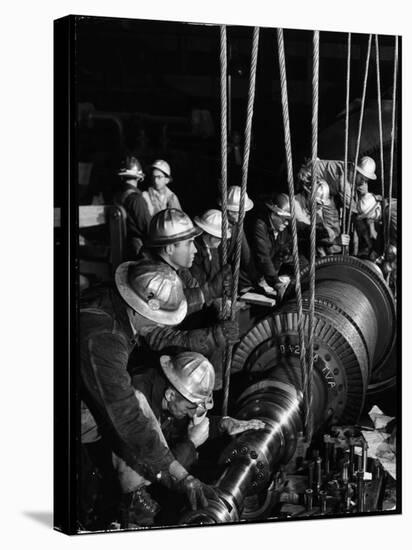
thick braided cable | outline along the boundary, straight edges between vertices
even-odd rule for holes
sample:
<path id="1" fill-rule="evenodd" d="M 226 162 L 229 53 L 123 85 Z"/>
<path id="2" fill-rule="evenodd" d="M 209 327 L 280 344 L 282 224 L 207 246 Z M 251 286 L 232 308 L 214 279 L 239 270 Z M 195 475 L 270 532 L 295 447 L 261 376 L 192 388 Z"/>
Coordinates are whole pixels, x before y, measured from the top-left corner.
<path id="1" fill-rule="evenodd" d="M 231 321 L 235 320 L 236 314 L 236 303 L 237 299 L 240 268 L 241 248 L 243 233 L 243 225 L 245 213 L 245 204 L 249 163 L 252 125 L 255 95 L 256 74 L 258 53 L 259 37 L 259 28 L 255 27 L 253 31 L 253 38 L 248 98 L 246 123 L 245 132 L 245 143 L 242 170 L 242 179 L 239 210 L 239 218 L 237 226 L 235 257 L 235 264 L 233 278 L 232 294 L 231 313 Z M 230 371 L 233 347 L 229 345 L 226 352 L 224 376 L 223 415 L 227 415 L 228 402 L 230 383 Z"/>
<path id="2" fill-rule="evenodd" d="M 227 263 L 227 254 L 228 246 L 227 241 L 228 227 L 227 204 L 227 103 L 228 99 L 227 94 L 227 42 L 226 25 L 220 26 L 220 82 L 221 104 L 221 176 L 220 180 L 222 215 L 222 241 L 221 245 L 222 257 L 222 264 L 224 267 Z M 228 318 L 228 297 L 225 290 L 225 286 L 223 284 L 222 293 L 222 318 Z"/>
<path id="3" fill-rule="evenodd" d="M 347 230 L 346 225 L 346 184 L 348 177 L 348 152 L 349 130 L 349 111 L 350 89 L 350 71 L 351 49 L 351 33 L 348 33 L 347 60 L 346 88 L 346 98 L 345 121 L 345 146 L 344 169 L 343 203 L 342 218 L 342 233 L 346 234 Z M 347 246 L 344 246 L 343 251 L 346 255 L 347 251 Z"/>
<path id="4" fill-rule="evenodd" d="M 383 142 L 383 134 L 382 113 L 381 90 L 380 66 L 379 43 L 378 35 L 375 35 L 375 43 L 376 63 L 377 85 L 378 116 L 379 124 L 380 151 L 381 175 L 381 190 L 382 200 L 384 197 L 385 192 L 384 179 L 384 165 Z"/>
<path id="5" fill-rule="evenodd" d="M 353 204 L 355 194 L 356 168 L 358 161 L 363 121 L 367 85 L 369 66 L 371 49 L 372 35 L 369 35 L 368 44 L 367 57 L 366 61 L 362 95 L 360 115 L 356 148 L 352 181 L 351 198 L 349 212 L 347 228 L 350 232 Z"/>
<path id="6" fill-rule="evenodd" d="M 388 214 L 387 231 L 385 247 L 386 245 L 385 255 L 387 252 L 389 247 L 390 241 L 390 233 L 391 211 L 392 207 L 391 205 L 393 181 L 394 152 L 395 135 L 396 117 L 396 104 L 397 82 L 398 54 L 398 36 L 396 36 L 395 40 L 394 71 L 393 72 L 393 87 L 392 110 L 391 142 L 390 159 L 389 187 L 388 198 Z"/>
<path id="7" fill-rule="evenodd" d="M 305 410 L 305 430 L 307 442 L 310 442 L 312 438 L 313 428 L 312 416 L 311 412 L 312 408 L 312 389 L 314 345 L 315 300 L 315 267 L 316 245 L 316 176 L 318 145 L 318 114 L 319 92 L 319 31 L 314 31 L 313 38 L 313 62 L 312 85 L 312 179 L 310 203 L 310 216 L 311 220 L 310 233 L 310 258 L 309 281 L 309 293 L 310 297 L 309 306 L 309 325 L 307 366 L 308 370 L 306 394 L 305 399 L 306 403 Z"/>
<path id="8" fill-rule="evenodd" d="M 277 29 L 277 37 L 280 74 L 281 92 L 285 147 L 287 163 L 287 175 L 289 194 L 291 213 L 291 222 L 293 249 L 293 256 L 295 280 L 295 287 L 298 309 L 298 331 L 300 347 L 300 361 L 302 376 L 302 387 L 307 388 L 306 349 L 305 349 L 304 326 L 301 285 L 297 235 L 296 214 L 295 210 L 294 189 L 292 157 L 289 114 L 286 69 L 283 34 L 283 29 Z"/>

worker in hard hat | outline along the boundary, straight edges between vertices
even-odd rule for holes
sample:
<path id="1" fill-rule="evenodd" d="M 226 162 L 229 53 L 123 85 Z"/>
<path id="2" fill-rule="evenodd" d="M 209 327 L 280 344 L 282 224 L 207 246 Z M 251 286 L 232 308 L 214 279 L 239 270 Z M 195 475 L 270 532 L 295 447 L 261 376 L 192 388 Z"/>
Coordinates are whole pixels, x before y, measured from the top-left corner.
<path id="1" fill-rule="evenodd" d="M 143 197 L 146 203 L 151 218 L 157 213 L 167 208 L 175 208 L 181 210 L 181 206 L 178 198 L 174 192 L 170 190 L 169 185 L 172 181 L 172 177 L 170 164 L 164 160 L 159 159 L 153 162 L 151 166 L 151 181 L 147 190 L 143 191 Z"/>
<path id="2" fill-rule="evenodd" d="M 188 316 L 192 313 L 200 311 L 203 307 L 211 304 L 221 293 L 222 286 L 227 280 L 231 281 L 231 271 L 230 266 L 224 266 L 214 277 L 212 281 L 207 281 L 200 285 L 189 271 L 197 251 L 193 240 L 201 233 L 201 229 L 193 224 L 190 218 L 184 212 L 174 209 L 167 209 L 160 212 L 153 217 L 150 225 L 149 236 L 140 256 L 144 262 L 148 260 L 160 266 L 165 264 L 173 268 L 178 274 L 182 281 L 185 295 L 188 305 Z M 145 338 L 149 346 L 153 349 L 170 346 L 176 346 L 202 353 L 212 360 L 217 371 L 216 384 L 216 389 L 220 388 L 222 383 L 222 363 L 218 356 L 228 343 L 234 343 L 238 341 L 239 331 L 237 322 L 232 320 L 222 320 L 211 325 L 199 327 L 198 322 L 194 327 L 190 322 L 190 316 L 185 321 L 184 329 L 179 332 L 163 327 L 152 327 L 146 331 Z"/>
<path id="3" fill-rule="evenodd" d="M 85 445 L 93 443 L 103 436 L 110 450 L 140 476 L 184 492 L 193 500 L 193 492 L 201 505 L 204 501 L 202 485 L 189 477 L 187 470 L 178 462 L 165 442 L 156 418 L 141 393 L 134 390 L 128 369 L 130 357 L 134 349 L 142 345 L 144 332 L 157 326 L 172 327 L 179 324 L 186 317 L 187 305 L 180 278 L 168 264 L 156 264 L 142 261 L 121 263 L 115 272 L 115 286 L 90 290 L 85 294 L 80 311 L 79 343 L 80 347 L 80 396 L 83 402 L 82 413 L 82 440 Z M 153 512 L 153 506 L 150 498 L 142 487 L 133 498 L 134 507 L 143 514 Z M 128 487 L 120 482 L 123 493 L 130 493 Z"/>
<path id="4" fill-rule="evenodd" d="M 127 236 L 125 256 L 131 259 L 135 258 L 141 249 L 144 240 L 148 232 L 151 217 L 146 203 L 142 195 L 139 185 L 144 181 L 145 177 L 142 167 L 137 158 L 133 157 L 127 157 L 125 162 L 118 174 L 121 179 L 121 185 L 114 198 L 114 202 L 125 209 L 126 213 L 126 232 Z"/>
<path id="5" fill-rule="evenodd" d="M 228 248 L 228 260 L 234 270 L 235 265 L 236 244 L 239 228 L 238 224 L 239 220 L 241 192 L 241 187 L 237 185 L 233 185 L 228 188 L 227 201 L 227 212 L 228 220 L 231 230 L 231 237 Z M 242 235 L 241 242 L 240 268 L 239 275 L 239 291 L 256 286 L 261 277 L 255 264 L 254 259 L 245 230 Z M 253 209 L 254 204 L 246 192 L 245 199 L 245 214 Z M 222 205 L 220 198 L 219 205 Z"/>
<path id="6" fill-rule="evenodd" d="M 145 243 L 145 249 L 142 253 L 142 257 L 149 257 L 154 260 L 164 262 L 177 271 L 183 282 L 185 295 L 188 302 L 188 313 L 199 311 L 204 305 L 208 305 L 216 298 L 220 296 L 222 285 L 224 281 L 229 284 L 231 280 L 231 271 L 230 266 L 224 266 L 216 273 L 211 281 L 206 281 L 201 284 L 192 276 L 190 272 L 197 250 L 195 244 L 195 238 L 201 234 L 202 230 L 198 225 L 194 225 L 189 216 L 180 210 L 172 209 L 166 209 L 155 215 L 151 221 L 148 238 Z"/>
<path id="7" fill-rule="evenodd" d="M 336 205 L 338 208 L 343 206 L 343 197 L 345 193 L 345 202 L 346 208 L 349 208 L 351 199 L 353 177 L 355 174 L 355 189 L 364 183 L 370 183 L 377 180 L 376 171 L 376 163 L 370 156 L 363 156 L 356 167 L 352 162 L 348 162 L 347 181 L 344 181 L 344 161 L 316 159 L 316 178 L 323 180 L 329 185 L 330 195 L 333 199 L 338 201 Z M 312 177 L 312 161 L 307 161 L 299 170 L 298 177 L 301 181 L 305 181 L 310 182 Z M 354 197 L 355 201 L 355 208 L 354 212 L 356 212 L 356 197 Z"/>
<path id="8" fill-rule="evenodd" d="M 240 420 L 226 416 L 208 416 L 208 412 L 213 408 L 213 390 L 215 383 L 215 373 L 212 365 L 202 354 L 189 351 L 180 353 L 175 356 L 165 355 L 160 357 L 160 368 L 151 368 L 133 377 L 133 385 L 144 397 L 143 401 L 149 406 L 157 420 L 162 431 L 163 436 L 175 458 L 188 472 L 198 457 L 198 450 L 208 439 L 226 434 L 233 436 L 247 430 L 256 430 L 265 428 L 264 422 L 258 419 L 248 420 Z M 195 509 L 198 499 L 207 506 L 207 497 L 214 499 L 213 491 L 189 474 L 180 481 L 189 487 L 188 493 L 191 506 Z M 148 483 L 124 463 L 118 463 L 119 468 L 132 493 Z M 133 510 L 129 510 L 128 523 L 132 522 L 136 516 Z"/>
<path id="9" fill-rule="evenodd" d="M 217 290 L 217 297 L 220 297 L 222 290 L 222 281 L 216 278 L 221 270 L 222 266 L 221 257 L 219 253 L 222 239 L 222 211 L 215 209 L 211 209 L 204 212 L 202 216 L 195 216 L 194 221 L 195 225 L 202 230 L 201 234 L 195 238 L 196 253 L 190 270 L 192 274 L 201 285 L 208 281 L 212 285 L 216 280 Z M 231 228 L 228 224 L 227 233 L 227 238 L 230 239 L 231 235 Z M 231 282 L 228 277 L 227 284 Z"/>
<path id="10" fill-rule="evenodd" d="M 381 196 L 370 193 L 366 181 L 363 181 L 356 189 L 357 199 L 357 211 L 355 221 L 355 225 L 359 238 L 359 248 L 358 255 L 364 257 L 374 260 L 378 257 L 377 248 L 377 243 L 378 235 L 377 226 L 382 218 Z"/>
<path id="11" fill-rule="evenodd" d="M 290 281 L 293 274 L 292 249 L 292 238 L 288 227 L 291 216 L 289 198 L 285 193 L 277 193 L 263 202 L 258 209 L 254 219 L 252 237 L 252 246 L 257 267 L 264 277 L 264 281 L 270 288 L 275 290 L 281 299 Z"/>
<path id="12" fill-rule="evenodd" d="M 316 224 L 316 252 L 318 256 L 323 256 L 340 253 L 342 252 L 341 244 L 349 244 L 349 236 L 341 236 L 341 229 L 340 225 L 339 214 L 334 202 L 330 197 L 330 191 L 329 186 L 325 180 L 317 178 L 315 184 Z M 304 179 L 299 182 L 302 188 L 295 196 L 295 209 L 299 243 L 299 248 L 305 257 L 309 258 L 310 252 L 310 229 L 311 219 L 310 212 L 311 190 L 312 183 L 311 180 Z"/>

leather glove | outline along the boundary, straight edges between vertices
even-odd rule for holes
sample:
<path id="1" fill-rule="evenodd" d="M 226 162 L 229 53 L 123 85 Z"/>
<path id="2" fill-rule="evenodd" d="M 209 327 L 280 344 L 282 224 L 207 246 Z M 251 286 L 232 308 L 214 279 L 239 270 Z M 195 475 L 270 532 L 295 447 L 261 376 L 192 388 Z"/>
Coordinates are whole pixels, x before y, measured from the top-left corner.
<path id="1" fill-rule="evenodd" d="M 187 476 L 177 483 L 177 489 L 181 492 L 185 493 L 188 498 L 192 510 L 195 510 L 199 507 L 204 507 L 208 506 L 208 499 L 218 500 L 218 496 L 215 490 L 210 486 L 201 482 L 200 480 L 191 475 Z"/>
<path id="2" fill-rule="evenodd" d="M 200 421 L 202 422 L 196 424 L 192 422 L 189 423 L 187 435 L 188 439 L 192 442 L 196 449 L 200 446 L 208 439 L 209 435 L 209 418 L 205 417 Z"/>
<path id="3" fill-rule="evenodd" d="M 234 344 L 239 341 L 239 332 L 238 321 L 225 320 L 215 326 L 215 330 L 216 340 L 219 345 Z"/>
<path id="4" fill-rule="evenodd" d="M 259 430 L 265 428 L 265 424 L 262 420 L 258 419 L 245 420 L 241 420 L 230 417 L 223 417 L 220 422 L 220 426 L 221 430 L 232 436 L 243 432 L 249 430 Z"/>
<path id="5" fill-rule="evenodd" d="M 343 246 L 348 246 L 350 243 L 350 235 L 348 234 L 343 234 L 343 233 L 339 236 L 338 240 L 338 244 L 342 245 Z"/>

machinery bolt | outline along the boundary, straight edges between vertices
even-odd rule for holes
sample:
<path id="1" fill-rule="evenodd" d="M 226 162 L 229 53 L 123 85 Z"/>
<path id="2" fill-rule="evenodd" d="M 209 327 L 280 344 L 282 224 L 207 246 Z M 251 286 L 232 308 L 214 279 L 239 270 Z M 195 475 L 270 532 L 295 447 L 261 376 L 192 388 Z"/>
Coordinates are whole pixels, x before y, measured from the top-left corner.
<path id="1" fill-rule="evenodd" d="M 305 492 L 304 496 L 306 511 L 309 512 L 312 510 L 313 502 L 313 490 L 311 489 L 306 489 Z"/>
<path id="2" fill-rule="evenodd" d="M 252 459 L 256 459 L 258 456 L 257 452 L 253 450 L 250 453 L 250 455 Z"/>
<path id="3" fill-rule="evenodd" d="M 263 469 L 264 467 L 264 463 L 262 461 L 258 461 L 256 465 L 258 467 L 256 468 Z"/>
<path id="4" fill-rule="evenodd" d="M 365 489 L 364 474 L 363 470 L 359 471 L 358 471 L 356 476 L 357 478 L 357 492 L 358 508 L 358 512 L 364 512 L 365 510 Z"/>
<path id="5" fill-rule="evenodd" d="M 321 509 L 321 513 L 326 513 L 327 511 L 327 492 L 325 491 L 319 491 L 320 505 Z"/>
<path id="6" fill-rule="evenodd" d="M 258 472 L 256 477 L 258 480 L 262 480 L 264 477 L 264 476 L 263 472 Z"/>
<path id="7" fill-rule="evenodd" d="M 242 453 L 240 454 L 246 455 L 248 452 L 248 447 L 244 446 L 245 447 L 242 447 L 240 452 Z"/>

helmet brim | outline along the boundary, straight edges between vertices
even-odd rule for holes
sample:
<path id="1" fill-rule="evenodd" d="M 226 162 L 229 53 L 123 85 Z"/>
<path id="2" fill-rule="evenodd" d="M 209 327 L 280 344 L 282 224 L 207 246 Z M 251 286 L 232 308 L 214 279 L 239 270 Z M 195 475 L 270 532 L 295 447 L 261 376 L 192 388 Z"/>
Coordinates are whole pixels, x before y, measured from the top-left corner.
<path id="1" fill-rule="evenodd" d="M 211 226 L 204 223 L 202 219 L 196 216 L 194 219 L 194 221 L 199 228 L 206 233 L 215 237 L 218 238 L 222 239 L 222 231 L 217 230 L 216 228 Z M 229 226 L 227 229 L 227 237 L 230 238 L 231 236 L 231 231 Z"/>
<path id="2" fill-rule="evenodd" d="M 142 173 L 136 174 L 136 172 L 126 170 L 124 171 L 120 171 L 118 172 L 118 176 L 131 178 L 140 179 L 144 178 L 144 174 Z"/>
<path id="3" fill-rule="evenodd" d="M 357 166 L 356 169 L 358 172 L 366 178 L 370 180 L 376 180 L 377 178 L 376 174 L 364 171 L 363 169 Z"/>
<path id="4" fill-rule="evenodd" d="M 128 274 L 131 267 L 138 265 L 137 261 L 129 261 L 119 265 L 115 273 L 115 280 L 116 286 L 123 300 L 135 311 L 144 317 L 161 325 L 177 325 L 181 323 L 186 316 L 187 312 L 187 302 L 185 297 L 177 310 L 168 312 L 163 309 L 153 309 L 131 289 L 128 280 Z"/>
<path id="5" fill-rule="evenodd" d="M 186 399 L 191 403 L 198 405 L 204 405 L 205 410 L 209 410 L 207 407 L 210 402 L 214 403 L 211 400 L 212 392 L 207 396 L 203 396 L 196 399 L 193 394 L 191 394 L 176 374 L 173 364 L 171 360 L 168 361 L 160 363 L 163 372 L 167 379 L 178 392 Z M 215 379 L 213 376 L 213 386 Z"/>
<path id="6" fill-rule="evenodd" d="M 247 212 L 251 210 L 254 206 L 254 203 L 252 199 L 248 198 L 247 199 L 245 203 L 245 212 Z M 240 209 L 239 205 L 235 207 L 235 205 L 229 205 L 228 203 L 227 208 L 227 210 L 234 212 L 238 212 L 241 210 Z M 222 205 L 221 200 L 219 201 L 220 205 L 221 207 Z"/>
<path id="7" fill-rule="evenodd" d="M 150 238 L 145 241 L 145 246 L 152 248 L 156 248 L 165 246 L 169 244 L 173 244 L 196 237 L 202 233 L 201 229 L 197 227 L 194 227 L 189 230 L 176 236 L 172 237 L 166 237 L 159 239 L 151 240 Z"/>

